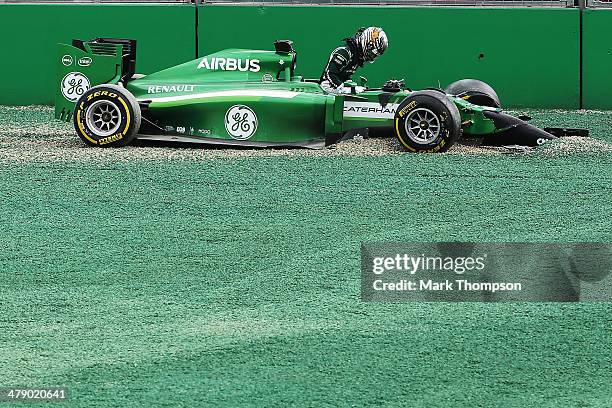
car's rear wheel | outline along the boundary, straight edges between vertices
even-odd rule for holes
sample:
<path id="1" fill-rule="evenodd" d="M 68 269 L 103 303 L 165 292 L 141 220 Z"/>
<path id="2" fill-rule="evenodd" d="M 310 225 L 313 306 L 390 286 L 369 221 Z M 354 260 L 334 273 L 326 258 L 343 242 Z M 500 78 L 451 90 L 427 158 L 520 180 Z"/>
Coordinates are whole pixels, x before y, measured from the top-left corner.
<path id="1" fill-rule="evenodd" d="M 101 147 L 116 147 L 128 145 L 134 138 L 140 128 L 141 120 L 141 112 L 138 103 L 131 93 L 124 88 L 114 85 L 100 85 L 90 89 L 77 101 L 74 114 L 74 124 L 77 134 L 87 145 Z"/>
<path id="2" fill-rule="evenodd" d="M 500 100 L 497 94 L 493 88 L 483 81 L 472 79 L 464 79 L 451 83 L 446 89 L 446 93 L 457 96 L 466 100 L 471 103 L 482 106 L 501 108 Z"/>
<path id="3" fill-rule="evenodd" d="M 447 150 L 456 142 L 460 135 L 460 114 L 454 103 L 444 94 L 436 91 L 427 90 L 413 93 L 403 100 L 398 107 L 394 118 L 396 135 L 406 150 L 413 152 L 443 152 Z"/>

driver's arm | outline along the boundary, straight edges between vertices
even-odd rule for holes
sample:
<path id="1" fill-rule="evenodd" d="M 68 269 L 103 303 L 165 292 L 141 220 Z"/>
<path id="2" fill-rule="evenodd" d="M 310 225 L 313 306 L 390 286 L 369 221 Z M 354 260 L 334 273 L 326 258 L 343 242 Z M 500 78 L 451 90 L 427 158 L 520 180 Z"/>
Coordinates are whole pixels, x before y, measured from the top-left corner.
<path id="1" fill-rule="evenodd" d="M 350 78 L 352 72 L 347 72 L 350 65 L 351 59 L 352 57 L 349 50 L 345 47 L 338 47 L 331 55 L 321 79 L 321 86 L 329 92 L 339 93 L 343 93 L 343 83 Z"/>

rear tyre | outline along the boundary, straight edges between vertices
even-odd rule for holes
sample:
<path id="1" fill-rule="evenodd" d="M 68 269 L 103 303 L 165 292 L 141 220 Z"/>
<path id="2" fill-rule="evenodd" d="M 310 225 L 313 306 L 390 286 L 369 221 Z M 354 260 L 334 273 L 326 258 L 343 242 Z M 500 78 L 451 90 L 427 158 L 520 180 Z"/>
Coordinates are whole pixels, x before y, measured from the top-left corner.
<path id="1" fill-rule="evenodd" d="M 110 84 L 93 87 L 89 90 L 77 101 L 73 120 L 76 132 L 84 143 L 90 146 L 103 147 L 119 147 L 127 145 L 132 141 L 139 130 L 141 122 L 141 112 L 138 103 L 132 94 L 124 88 Z"/>
<path id="2" fill-rule="evenodd" d="M 497 108 L 501 108 L 500 100 L 497 94 L 493 88 L 483 81 L 472 79 L 463 79 L 450 84 L 446 89 L 446 93 L 457 96 L 469 102 L 477 105 Z"/>
<path id="3" fill-rule="evenodd" d="M 461 122 L 459 110 L 451 100 L 444 94 L 436 91 L 428 90 L 413 93 L 402 101 L 398 107 L 395 115 L 394 124 L 396 135 L 404 147 L 411 152 L 424 152 L 431 153 L 447 151 L 459 138 L 461 130 Z"/>

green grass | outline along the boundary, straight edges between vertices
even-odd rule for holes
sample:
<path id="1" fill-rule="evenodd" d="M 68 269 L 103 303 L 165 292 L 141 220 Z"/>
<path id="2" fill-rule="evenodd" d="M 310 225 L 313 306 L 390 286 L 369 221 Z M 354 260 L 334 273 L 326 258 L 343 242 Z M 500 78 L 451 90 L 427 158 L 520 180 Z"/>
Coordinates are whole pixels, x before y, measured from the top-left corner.
<path id="1" fill-rule="evenodd" d="M 362 303 L 359 298 L 361 241 L 612 241 L 612 153 L 573 155 L 415 155 L 372 157 L 279 157 L 178 161 L 1 163 L 0 172 L 0 386 L 68 386 L 73 398 L 66 406 L 423 406 L 608 407 L 612 405 L 612 307 L 608 304 Z M 606 132 L 609 115 L 564 112 L 538 113 L 551 123 L 563 120 L 573 126 L 593 122 L 597 139 L 612 140 Z"/>

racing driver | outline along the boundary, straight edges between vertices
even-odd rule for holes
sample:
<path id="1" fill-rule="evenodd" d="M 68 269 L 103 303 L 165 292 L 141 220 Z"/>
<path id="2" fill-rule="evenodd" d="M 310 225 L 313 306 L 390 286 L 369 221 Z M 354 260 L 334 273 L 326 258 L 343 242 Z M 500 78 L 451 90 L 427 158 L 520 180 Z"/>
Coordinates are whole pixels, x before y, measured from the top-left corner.
<path id="1" fill-rule="evenodd" d="M 384 53 L 388 46 L 388 41 L 387 36 L 383 29 L 379 27 L 360 28 L 355 35 L 349 38 L 345 38 L 346 45 L 336 48 L 332 53 L 320 79 L 320 85 L 326 92 L 337 94 L 346 94 L 351 93 L 351 88 L 344 86 L 344 82 L 350 80 L 352 76 L 358 68 L 363 66 L 366 61 L 372 63 L 376 58 Z M 356 87 L 357 92 L 363 91 L 364 87 Z"/>

